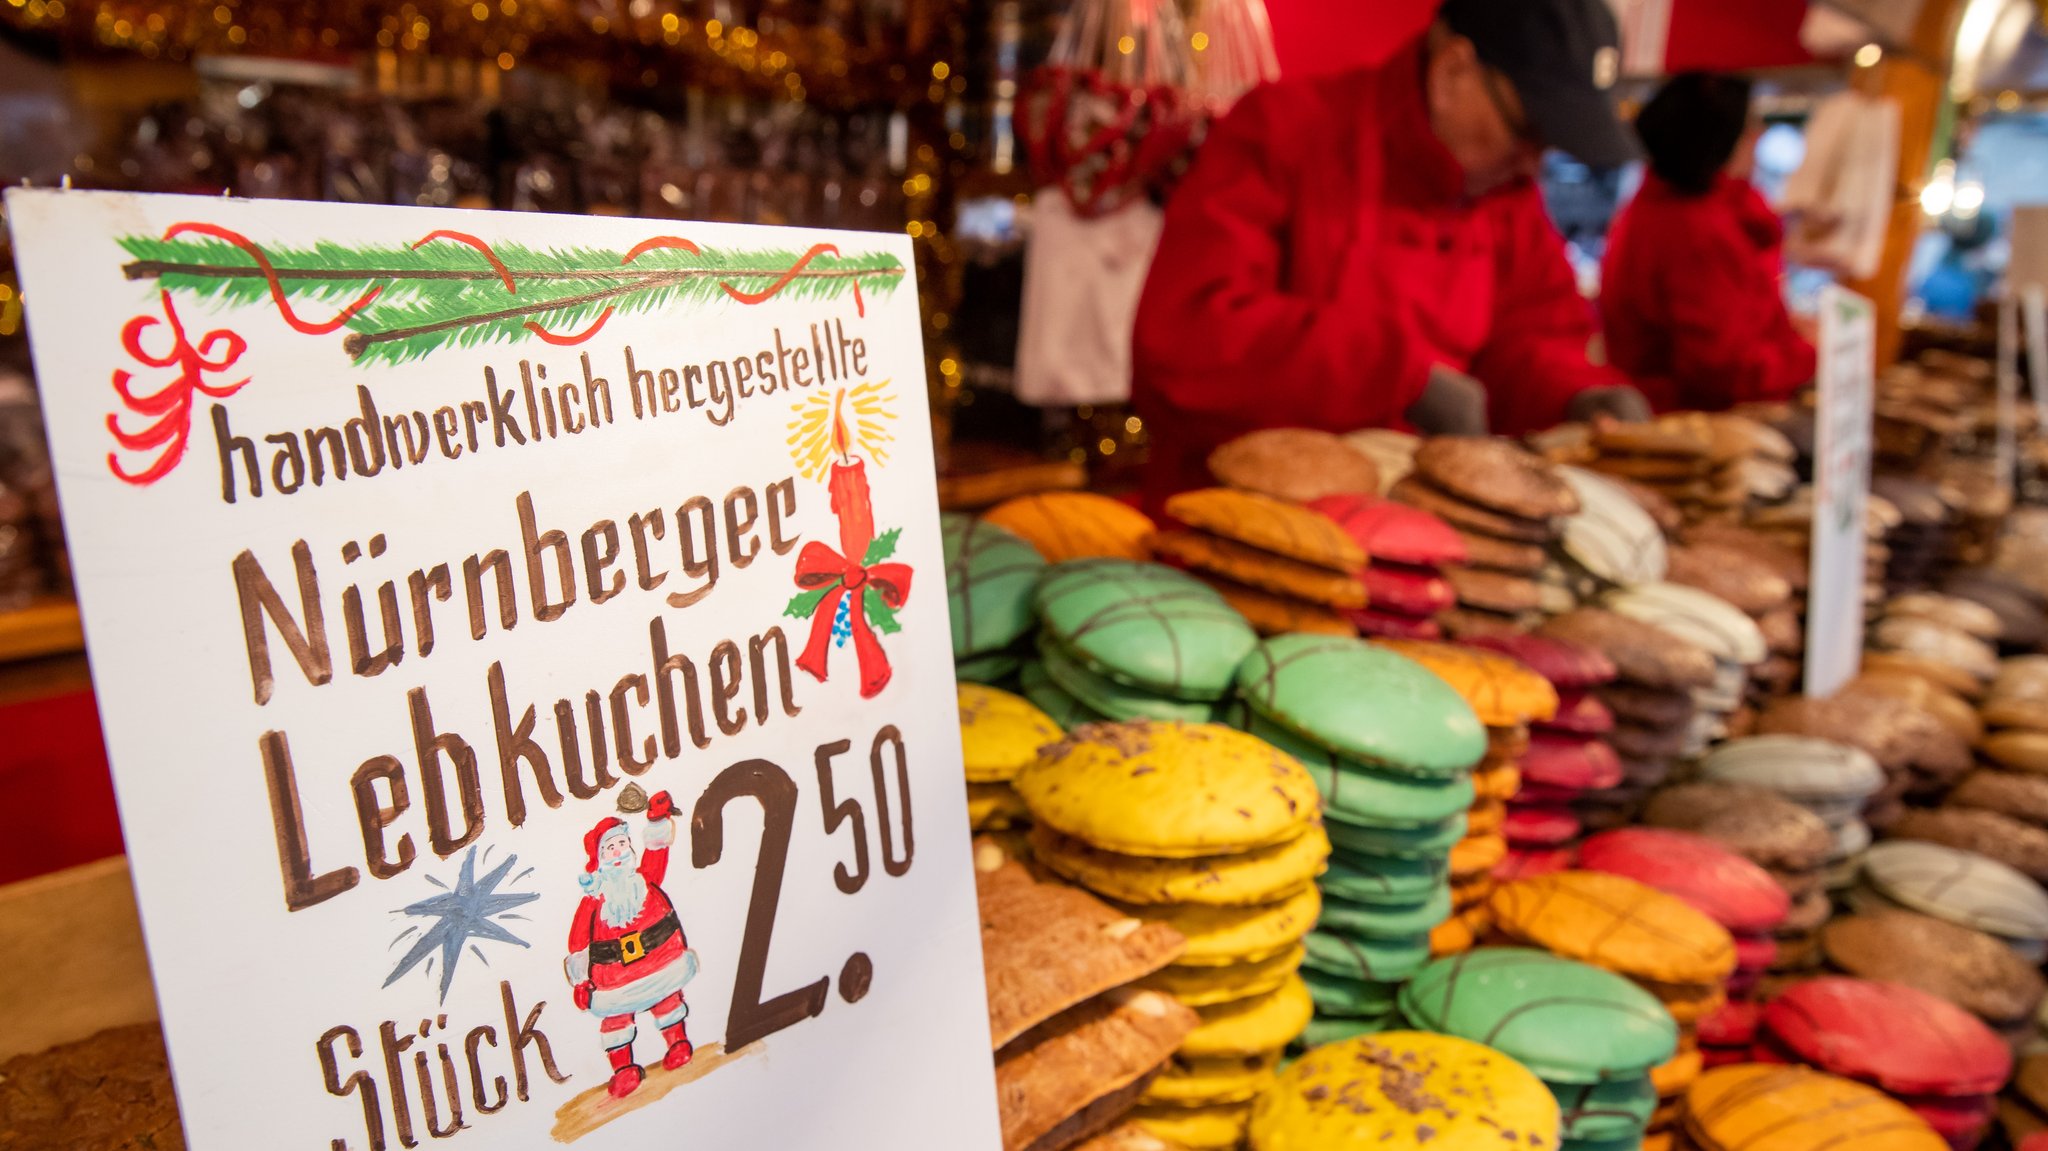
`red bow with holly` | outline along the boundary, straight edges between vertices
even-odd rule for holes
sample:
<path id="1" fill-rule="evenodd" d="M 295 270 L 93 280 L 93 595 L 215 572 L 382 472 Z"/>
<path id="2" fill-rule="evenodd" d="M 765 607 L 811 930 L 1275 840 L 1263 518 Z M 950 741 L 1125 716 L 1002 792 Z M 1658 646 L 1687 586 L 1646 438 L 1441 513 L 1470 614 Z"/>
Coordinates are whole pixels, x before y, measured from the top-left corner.
<path id="1" fill-rule="evenodd" d="M 787 605 L 784 615 L 813 620 L 809 640 L 795 664 L 821 682 L 827 679 L 829 653 L 842 600 L 850 596 L 847 621 L 857 660 L 861 697 L 875 697 L 888 683 L 893 671 L 876 633 L 891 634 L 902 630 L 895 614 L 906 602 L 913 572 L 907 564 L 883 562 L 893 554 L 902 529 L 893 529 L 876 538 L 865 483 L 845 489 L 836 474 L 832 486 L 832 508 L 839 521 L 841 552 L 817 541 L 808 542 L 799 553 L 794 580 L 802 592 Z"/>

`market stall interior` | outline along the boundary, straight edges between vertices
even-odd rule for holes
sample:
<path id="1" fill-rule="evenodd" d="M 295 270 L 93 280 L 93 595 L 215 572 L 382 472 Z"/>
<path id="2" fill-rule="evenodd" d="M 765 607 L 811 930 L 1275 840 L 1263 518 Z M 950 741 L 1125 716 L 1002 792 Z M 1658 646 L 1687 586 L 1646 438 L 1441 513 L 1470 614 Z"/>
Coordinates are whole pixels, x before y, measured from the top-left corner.
<path id="1" fill-rule="evenodd" d="M 1589 19 L 1583 74 L 1552 78 L 1472 34 L 1471 74 L 1497 104 L 1540 251 L 1485 248 L 1506 218 L 1491 186 L 1371 216 L 1413 260 L 1391 306 L 1416 388 L 1483 386 L 1485 333 L 1434 330 L 1548 295 L 1531 359 L 1569 351 L 1574 388 L 1633 402 L 1554 405 L 1531 427 L 1443 426 L 1421 399 L 1370 428 L 1314 419 L 1392 380 L 1238 375 L 1202 386 L 1243 400 L 1308 386 L 1330 395 L 1269 421 L 1167 389 L 1132 407 L 1159 349 L 1133 346 L 1158 249 L 1262 220 L 1261 304 L 1221 281 L 1187 287 L 1259 333 L 1212 331 L 1181 351 L 1256 344 L 1298 319 L 1303 343 L 1354 323 L 1290 277 L 1304 192 L 1279 171 L 1240 181 L 1262 115 L 1437 72 L 1465 24 L 1428 1 L 1202 0 L 221 0 L 7 0 L 0 4 L 0 181 L 12 184 L 904 232 L 913 241 L 964 764 L 931 786 L 966 789 L 1004 1151 L 1496 1147 L 1590 1150 L 2048 1149 L 2048 206 L 2028 201 L 2048 156 L 2048 14 L 2032 0 L 1590 0 L 1533 5 Z M 0 844 L 0 1147 L 182 1147 L 40 414 L 23 328 L 37 318 L 0 250 Z M 1684 178 L 1540 154 L 1559 90 L 1596 99 L 1620 131 L 1676 75 L 1740 137 Z M 1658 372 L 1707 382 L 1689 393 L 1623 376 L 1597 333 L 1603 257 L 1629 265 L 1631 345 L 1693 350 Z M 1739 263 L 1624 226 L 1606 246 L 1618 209 L 1647 232 L 1660 196 L 1743 246 Z M 1752 395 L 1738 378 L 1768 328 L 1773 387 Z M 1146 496 L 1146 467 L 1169 456 L 1198 473 Z M 1196 425 L 1230 432 L 1213 452 L 1166 440 Z M 1422 173 L 1451 154 L 1401 138 Z M 1748 331 L 1711 331 L 1701 313 L 1741 313 Z"/>

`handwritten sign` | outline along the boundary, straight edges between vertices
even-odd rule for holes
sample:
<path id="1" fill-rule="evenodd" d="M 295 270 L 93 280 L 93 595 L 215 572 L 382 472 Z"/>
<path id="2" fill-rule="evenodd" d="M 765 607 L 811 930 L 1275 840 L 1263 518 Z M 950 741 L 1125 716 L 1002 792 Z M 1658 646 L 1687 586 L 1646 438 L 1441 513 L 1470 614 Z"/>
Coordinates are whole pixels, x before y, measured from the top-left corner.
<path id="1" fill-rule="evenodd" d="M 903 236 L 202 198 L 10 191 L 8 197 L 69 542 L 147 940 L 190 1146 L 211 1149 L 618 1146 L 964 1148 L 998 1147 L 915 292 Z"/>
<path id="2" fill-rule="evenodd" d="M 2009 495 L 2016 483 L 2018 398 L 2020 379 L 2018 362 L 2022 303 L 2009 294 L 1998 306 L 1994 455 L 1997 479 L 2001 489 Z M 2030 359 L 2033 336 L 2031 329 L 2027 334 Z"/>
<path id="3" fill-rule="evenodd" d="M 1806 694 L 1820 699 L 1831 695 L 1859 672 L 1864 628 L 1866 517 L 1871 478 L 1875 374 L 1875 315 L 1869 300 L 1832 285 L 1822 293 L 1820 304 L 1820 356 L 1817 396 L 1814 511 L 1812 520 L 1805 681 Z"/>
<path id="4" fill-rule="evenodd" d="M 2028 378 L 2035 408 L 2037 427 L 2048 428 L 2048 287 L 2031 283 L 2020 290 L 2028 361 Z"/>

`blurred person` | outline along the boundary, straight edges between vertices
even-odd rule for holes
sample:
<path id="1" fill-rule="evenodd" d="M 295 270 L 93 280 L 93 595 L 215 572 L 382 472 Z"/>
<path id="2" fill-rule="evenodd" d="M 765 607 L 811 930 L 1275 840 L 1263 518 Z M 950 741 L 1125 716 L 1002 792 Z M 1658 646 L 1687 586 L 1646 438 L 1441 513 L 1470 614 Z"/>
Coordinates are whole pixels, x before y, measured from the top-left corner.
<path id="1" fill-rule="evenodd" d="M 1783 228 L 1777 215 L 1750 183 L 1759 125 L 1750 114 L 1751 82 L 1741 77 L 1689 73 L 1672 78 L 1643 109 L 1635 125 L 1650 166 L 1637 197 L 1618 215 L 1608 240 L 1600 305 L 1610 362 L 1633 377 L 1658 410 L 1722 410 L 1744 402 L 1786 400 L 1814 380 L 1816 351 L 1804 324 L 1794 319 L 1783 298 Z"/>
<path id="2" fill-rule="evenodd" d="M 1641 419 L 1649 407 L 1622 375 L 1588 361 L 1596 326 L 1533 180 L 1543 149 L 1555 146 L 1595 168 L 1617 167 L 1635 156 L 1608 91 L 1618 70 L 1617 30 L 1605 0 L 1446 0 L 1434 25 L 1382 66 L 1258 87 L 1217 124 L 1172 200 L 1139 308 L 1134 339 L 1134 401 L 1151 434 L 1146 506 L 1156 514 L 1166 496 L 1207 483 L 1205 456 L 1222 442 L 1258 428 L 1296 426 L 1339 432 L 1374 426 L 1410 427 L 1429 433 L 1518 433 L 1596 415 Z"/>

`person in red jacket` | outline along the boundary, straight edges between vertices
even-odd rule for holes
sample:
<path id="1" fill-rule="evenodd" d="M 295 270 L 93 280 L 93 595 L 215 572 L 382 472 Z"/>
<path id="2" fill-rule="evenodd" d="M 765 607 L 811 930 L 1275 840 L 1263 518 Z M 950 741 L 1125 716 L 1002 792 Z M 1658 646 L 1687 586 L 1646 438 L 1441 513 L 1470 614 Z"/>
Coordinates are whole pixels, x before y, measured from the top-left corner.
<path id="1" fill-rule="evenodd" d="M 1615 24 L 1604 0 L 1446 0 L 1434 26 L 1382 67 L 1255 88 L 1216 124 L 1166 209 L 1164 230 L 1142 295 L 1134 331 L 1134 406 L 1150 430 L 1146 507 L 1156 513 L 1167 495 L 1208 483 L 1204 459 L 1218 444 L 1254 429 L 1295 426 L 1339 432 L 1374 426 L 1411 426 L 1427 432 L 1517 433 L 1600 414 L 1640 418 L 1649 408 L 1621 375 L 1588 362 L 1588 346 L 1597 329 L 1532 179 L 1543 147 L 1556 146 L 1597 167 L 1619 166 L 1635 155 L 1607 91 L 1618 68 Z"/>
<path id="2" fill-rule="evenodd" d="M 1673 78 L 1643 110 L 1636 122 L 1650 165 L 1639 193 L 1615 220 L 1603 266 L 1602 312 L 1611 362 L 1634 377 L 1658 410 L 1724 410 L 1739 403 L 1787 399 L 1814 379 L 1816 351 L 1789 313 L 1781 292 L 1783 231 L 1779 219 L 1748 181 L 1754 147 L 1749 81 L 1740 78 L 1690 73 Z"/>

